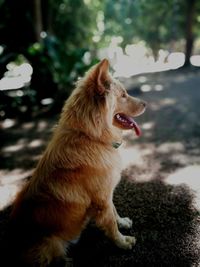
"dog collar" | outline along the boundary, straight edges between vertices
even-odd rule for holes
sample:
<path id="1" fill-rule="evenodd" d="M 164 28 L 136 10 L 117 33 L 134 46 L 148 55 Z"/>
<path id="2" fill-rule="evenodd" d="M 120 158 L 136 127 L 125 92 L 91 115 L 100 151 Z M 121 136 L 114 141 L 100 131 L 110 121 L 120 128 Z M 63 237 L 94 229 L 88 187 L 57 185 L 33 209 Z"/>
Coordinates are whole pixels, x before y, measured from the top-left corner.
<path id="1" fill-rule="evenodd" d="M 122 143 L 117 142 L 113 142 L 112 145 L 115 149 L 119 148 L 119 146 L 123 143 L 121 142 Z"/>

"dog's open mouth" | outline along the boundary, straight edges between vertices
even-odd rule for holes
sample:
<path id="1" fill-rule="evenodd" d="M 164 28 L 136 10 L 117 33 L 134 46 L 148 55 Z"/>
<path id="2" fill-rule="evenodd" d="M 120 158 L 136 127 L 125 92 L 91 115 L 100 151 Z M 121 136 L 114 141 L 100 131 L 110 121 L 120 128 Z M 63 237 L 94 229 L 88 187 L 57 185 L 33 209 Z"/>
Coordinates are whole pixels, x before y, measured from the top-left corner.
<path id="1" fill-rule="evenodd" d="M 114 117 L 116 122 L 120 125 L 122 129 L 134 129 L 137 136 L 140 136 L 141 134 L 141 130 L 135 120 L 131 117 L 121 113 L 117 113 Z"/>

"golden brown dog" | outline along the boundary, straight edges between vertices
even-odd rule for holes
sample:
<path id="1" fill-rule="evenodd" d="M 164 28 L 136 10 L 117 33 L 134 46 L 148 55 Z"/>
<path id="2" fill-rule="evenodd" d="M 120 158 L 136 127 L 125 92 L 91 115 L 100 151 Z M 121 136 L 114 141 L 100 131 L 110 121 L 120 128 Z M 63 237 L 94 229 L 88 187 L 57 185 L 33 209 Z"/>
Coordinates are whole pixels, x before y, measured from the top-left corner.
<path id="1" fill-rule="evenodd" d="M 137 135 L 141 133 L 133 118 L 143 113 L 145 109 L 145 102 L 129 96 L 119 81 L 113 79 L 109 73 L 109 62 L 105 59 L 90 69 L 83 79 L 78 82 L 77 86 L 65 104 L 57 127 L 54 132 L 53 136 L 34 172 L 32 177 L 16 198 L 12 215 L 12 220 L 18 233 L 18 237 L 22 243 L 19 254 L 26 266 L 48 266 L 53 259 L 65 257 L 65 242 L 77 238 L 89 220 L 94 220 L 97 226 L 104 230 L 106 235 L 115 242 L 118 247 L 130 250 L 135 243 L 135 238 L 131 236 L 124 236 L 118 231 L 118 226 L 128 228 L 133 224 L 129 218 L 121 218 L 117 213 L 112 200 L 114 190 L 120 179 L 121 166 L 119 153 L 115 146 L 121 143 L 122 135 L 122 130 L 134 129 Z"/>

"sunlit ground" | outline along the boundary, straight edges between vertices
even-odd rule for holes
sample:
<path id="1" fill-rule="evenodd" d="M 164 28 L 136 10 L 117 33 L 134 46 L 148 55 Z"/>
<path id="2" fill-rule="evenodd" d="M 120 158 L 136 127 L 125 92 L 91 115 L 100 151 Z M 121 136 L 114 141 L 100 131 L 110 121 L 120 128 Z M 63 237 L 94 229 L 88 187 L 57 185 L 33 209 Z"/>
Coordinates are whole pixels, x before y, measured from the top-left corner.
<path id="1" fill-rule="evenodd" d="M 194 192 L 196 196 L 195 202 L 199 210 L 200 208 L 200 164 L 198 165 L 193 164 L 195 165 L 190 165 L 179 169 L 167 177 L 167 182 L 174 185 L 183 184 L 185 184 L 189 186 Z"/>
<path id="2" fill-rule="evenodd" d="M 0 173 L 0 181 L 1 179 L 0 186 L 0 210 L 1 210 L 10 204 L 13 200 L 17 193 L 20 189 L 22 185 L 25 180 L 24 179 L 28 177 L 32 174 L 32 170 L 26 171 L 23 169 L 16 169 L 9 171 L 5 170 L 1 170 Z"/>
<path id="3" fill-rule="evenodd" d="M 124 172 L 122 173 L 130 180 L 132 180 L 136 183 L 140 183 L 156 181 L 162 181 L 167 184 L 175 186 L 186 185 L 193 194 L 194 197 L 193 202 L 194 207 L 198 210 L 200 210 L 200 152 L 198 148 L 198 153 L 191 155 L 185 151 L 184 145 L 180 142 L 166 142 L 157 147 L 153 143 L 149 144 L 147 143 L 142 146 L 137 144 L 132 146 L 128 147 L 124 144 L 120 149 L 120 153 L 123 161 Z"/>

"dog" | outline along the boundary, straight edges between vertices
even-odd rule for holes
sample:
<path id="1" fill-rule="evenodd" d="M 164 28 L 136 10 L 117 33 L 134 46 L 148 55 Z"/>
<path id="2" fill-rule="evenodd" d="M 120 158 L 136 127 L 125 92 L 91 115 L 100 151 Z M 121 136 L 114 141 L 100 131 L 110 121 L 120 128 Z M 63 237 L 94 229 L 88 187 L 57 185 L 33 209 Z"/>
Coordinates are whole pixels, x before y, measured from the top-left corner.
<path id="1" fill-rule="evenodd" d="M 131 228 L 133 222 L 127 217 L 122 219 L 118 214 L 112 200 L 114 190 L 120 180 L 121 164 L 119 152 L 117 148 L 122 143 L 122 130 L 133 129 L 136 135 L 140 136 L 140 129 L 133 118 L 140 115 L 145 111 L 146 105 L 144 101 L 130 96 L 119 81 L 113 78 L 109 72 L 109 60 L 104 59 L 89 70 L 84 77 L 77 82 L 76 87 L 64 105 L 58 124 L 49 143 L 32 176 L 19 193 L 15 199 L 11 216 L 11 220 L 15 233 L 16 244 L 21 243 L 16 246 L 17 255 L 23 263 L 19 266 L 34 266 L 47 267 L 54 261 L 66 258 L 66 242 L 77 238 L 90 220 L 94 221 L 97 227 L 101 228 L 105 233 L 120 249 L 131 249 L 136 241 L 135 236 L 126 236 L 121 234 L 117 227 Z"/>

